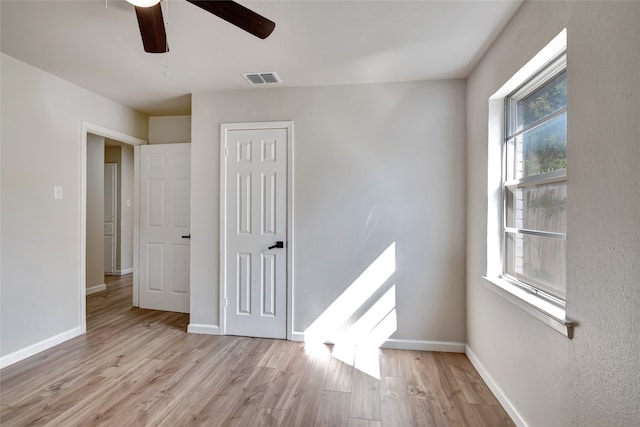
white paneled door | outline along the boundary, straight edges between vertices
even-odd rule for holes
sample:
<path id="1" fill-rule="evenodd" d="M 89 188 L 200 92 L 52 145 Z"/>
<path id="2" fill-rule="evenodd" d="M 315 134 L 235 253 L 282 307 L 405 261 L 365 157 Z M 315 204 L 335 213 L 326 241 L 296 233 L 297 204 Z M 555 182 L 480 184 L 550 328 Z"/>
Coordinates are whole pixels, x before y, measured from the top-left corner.
<path id="1" fill-rule="evenodd" d="M 162 144 L 140 146 L 139 237 L 139 279 L 138 284 L 139 306 L 143 308 L 189 313 L 190 249 L 190 167 L 191 149 L 190 144 Z"/>
<path id="2" fill-rule="evenodd" d="M 114 274 L 116 271 L 116 254 L 117 232 L 117 163 L 108 163 L 104 165 L 104 274 Z"/>
<path id="3" fill-rule="evenodd" d="M 225 148 L 226 174 L 224 188 L 226 224 L 223 224 L 226 244 L 222 251 L 226 278 L 226 303 L 225 312 L 226 334 L 270 338 L 286 338 L 287 298 L 287 129 L 244 129 L 240 130 L 228 130 L 225 134 Z"/>

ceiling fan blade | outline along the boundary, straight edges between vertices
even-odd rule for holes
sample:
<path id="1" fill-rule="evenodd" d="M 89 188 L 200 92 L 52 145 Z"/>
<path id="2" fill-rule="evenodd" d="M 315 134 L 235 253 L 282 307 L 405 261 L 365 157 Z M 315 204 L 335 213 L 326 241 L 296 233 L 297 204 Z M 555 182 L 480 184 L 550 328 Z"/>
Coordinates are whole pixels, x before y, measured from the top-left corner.
<path id="1" fill-rule="evenodd" d="M 169 51 L 166 36 L 162 11 L 160 3 L 150 7 L 135 7 L 137 17 L 141 35 L 145 51 L 151 53 L 164 53 Z"/>
<path id="2" fill-rule="evenodd" d="M 212 1 L 202 0 L 186 0 L 189 2 L 252 34 L 257 37 L 263 39 L 267 38 L 273 31 L 275 27 L 274 22 L 231 0 L 216 0 Z"/>

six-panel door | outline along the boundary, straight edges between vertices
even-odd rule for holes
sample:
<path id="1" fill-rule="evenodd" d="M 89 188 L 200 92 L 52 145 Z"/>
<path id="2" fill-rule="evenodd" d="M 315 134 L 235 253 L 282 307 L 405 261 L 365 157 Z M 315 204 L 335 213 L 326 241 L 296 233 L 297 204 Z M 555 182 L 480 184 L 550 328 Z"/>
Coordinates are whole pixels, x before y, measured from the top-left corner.
<path id="1" fill-rule="evenodd" d="M 191 148 L 190 144 L 142 145 L 140 152 L 140 206 L 139 305 L 143 308 L 189 313 L 190 247 L 190 239 L 185 237 L 190 234 L 190 172 Z"/>
<path id="2" fill-rule="evenodd" d="M 226 315 L 226 334 L 273 338 L 286 338 L 286 288 L 287 192 L 287 129 L 259 129 L 255 130 L 231 130 L 227 132 L 226 175 L 226 294 L 227 298 Z M 279 241 L 283 242 L 281 247 L 275 247 Z"/>

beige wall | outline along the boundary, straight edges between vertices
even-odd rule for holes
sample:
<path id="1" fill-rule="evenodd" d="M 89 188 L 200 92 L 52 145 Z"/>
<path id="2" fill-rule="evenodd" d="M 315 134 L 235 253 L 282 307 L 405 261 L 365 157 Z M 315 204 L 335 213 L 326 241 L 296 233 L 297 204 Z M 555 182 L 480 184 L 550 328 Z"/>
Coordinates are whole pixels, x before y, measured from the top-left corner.
<path id="1" fill-rule="evenodd" d="M 148 121 L 146 116 L 3 54 L 0 61 L 1 73 L 1 183 L 0 200 L 2 207 L 0 235 L 2 256 L 1 263 L 0 352 L 1 364 L 80 333 L 80 290 L 85 278 L 81 273 L 81 161 L 82 120 L 146 140 Z M 63 200 L 53 200 L 53 185 L 63 185 Z"/>
<path id="2" fill-rule="evenodd" d="M 640 24 L 640 2 L 536 2 L 525 2 L 469 77 L 467 86 L 467 340 L 469 348 L 510 403 L 520 422 L 533 426 L 633 426 L 640 420 L 640 309 L 640 294 L 638 284 L 640 277 L 640 222 L 637 217 L 640 210 L 640 121 Z M 579 323 L 573 340 L 569 340 L 491 291 L 481 277 L 486 273 L 487 243 L 487 141 L 488 99 L 522 66 L 565 27 L 568 35 L 568 170 L 567 312 L 569 317 Z"/>
<path id="3" fill-rule="evenodd" d="M 149 144 L 183 143 L 187 142 L 191 142 L 191 116 L 158 116 L 156 117 L 149 117 Z"/>
<path id="4" fill-rule="evenodd" d="M 392 243 L 396 242 L 396 301 L 398 328 L 393 338 L 406 341 L 465 342 L 464 283 L 465 172 L 459 165 L 464 162 L 464 80 L 240 91 L 193 94 L 191 289 L 191 324 L 218 326 L 219 274 L 219 195 L 220 123 L 293 120 L 295 129 L 293 186 L 294 190 L 294 274 L 293 331 L 300 334 Z"/>
<path id="5" fill-rule="evenodd" d="M 104 174 L 105 152 L 105 137 L 89 134 L 87 138 L 87 192 L 86 247 L 86 287 L 91 288 L 105 284 L 104 277 Z"/>
<path id="6" fill-rule="evenodd" d="M 134 228 L 134 151 L 132 146 L 127 145 L 123 145 L 121 151 L 120 194 L 120 215 L 119 222 L 120 236 L 119 259 L 119 270 L 122 272 L 130 272 L 133 268 L 133 252 Z M 126 204 L 129 200 L 129 205 Z"/>

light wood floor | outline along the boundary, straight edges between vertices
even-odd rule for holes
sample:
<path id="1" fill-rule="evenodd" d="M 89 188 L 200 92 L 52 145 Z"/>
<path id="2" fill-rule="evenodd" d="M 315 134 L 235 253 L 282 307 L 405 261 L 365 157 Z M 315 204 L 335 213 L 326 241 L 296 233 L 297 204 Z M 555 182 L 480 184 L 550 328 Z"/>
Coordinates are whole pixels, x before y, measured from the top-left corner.
<path id="1" fill-rule="evenodd" d="M 378 351 L 380 380 L 368 375 L 332 357 L 329 346 L 309 348 L 300 343 L 239 337 L 187 334 L 188 315 L 131 308 L 131 279 L 130 275 L 108 280 L 107 291 L 87 297 L 87 334 L 1 370 L 0 425 L 7 426 L 49 425 L 54 426 L 343 426 L 351 427 L 396 426 L 509 426 L 513 424 L 473 368 L 465 355 L 394 350 Z"/>

